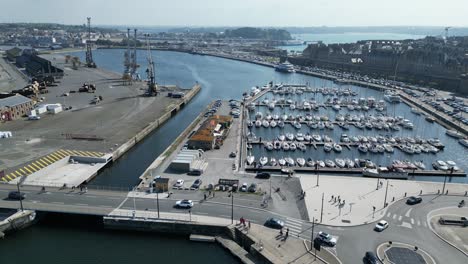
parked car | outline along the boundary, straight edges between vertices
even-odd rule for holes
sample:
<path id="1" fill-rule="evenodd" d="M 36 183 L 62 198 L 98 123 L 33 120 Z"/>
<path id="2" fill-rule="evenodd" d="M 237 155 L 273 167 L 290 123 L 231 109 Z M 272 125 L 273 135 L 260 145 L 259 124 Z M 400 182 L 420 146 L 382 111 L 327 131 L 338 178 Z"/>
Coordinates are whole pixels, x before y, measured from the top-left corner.
<path id="1" fill-rule="evenodd" d="M 241 187 L 240 186 L 240 191 L 245 192 L 247 191 L 248 187 L 247 183 L 243 183 Z"/>
<path id="2" fill-rule="evenodd" d="M 178 179 L 174 185 L 174 187 L 183 187 L 184 181 L 183 179 Z"/>
<path id="3" fill-rule="evenodd" d="M 276 218 L 269 218 L 264 224 L 264 226 L 275 229 L 280 229 L 284 227 L 284 223 L 283 221 Z"/>
<path id="4" fill-rule="evenodd" d="M 200 185 L 201 187 L 202 181 L 201 179 L 196 179 L 193 183 L 191 187 L 193 189 L 199 189 Z"/>
<path id="5" fill-rule="evenodd" d="M 181 200 L 177 201 L 175 206 L 179 208 L 192 208 L 193 206 L 193 202 L 192 200 L 188 200 L 184 199 L 185 200 Z"/>
<path id="6" fill-rule="evenodd" d="M 320 231 L 317 236 L 320 241 L 325 244 L 329 246 L 335 246 L 337 241 L 334 237 L 327 233 Z"/>
<path id="7" fill-rule="evenodd" d="M 235 152 L 231 152 L 229 155 L 230 158 L 235 158 L 236 157 L 236 153 Z"/>
<path id="8" fill-rule="evenodd" d="M 377 232 L 381 232 L 388 228 L 389 224 L 384 220 L 382 220 L 378 222 L 375 226 L 374 230 L 379 231 Z"/>
<path id="9" fill-rule="evenodd" d="M 30 116 L 29 115 L 28 120 L 40 120 L 40 116 Z"/>
<path id="10" fill-rule="evenodd" d="M 258 172 L 256 175 L 257 178 L 264 179 L 269 179 L 271 175 L 269 174 L 271 173 L 263 172 Z"/>
<path id="11" fill-rule="evenodd" d="M 248 187 L 248 191 L 253 193 L 257 191 L 257 184 L 253 183 Z"/>
<path id="12" fill-rule="evenodd" d="M 368 252 L 365 253 L 364 260 L 363 258 L 364 263 L 369 264 L 375 264 L 379 263 L 378 259 L 377 258 L 373 252 L 368 251 Z"/>
<path id="13" fill-rule="evenodd" d="M 9 199 L 18 200 L 22 200 L 26 198 L 26 194 L 25 193 L 21 193 L 17 191 L 11 191 L 10 193 L 9 191 L 8 197 Z"/>
<path id="14" fill-rule="evenodd" d="M 406 204 L 411 205 L 417 204 L 421 202 L 422 202 L 422 198 L 420 197 L 416 197 L 412 196 L 408 198 L 406 202 Z"/>
<path id="15" fill-rule="evenodd" d="M 199 170 L 194 170 L 187 172 L 187 175 L 195 176 L 199 176 L 201 175 L 201 171 Z"/>

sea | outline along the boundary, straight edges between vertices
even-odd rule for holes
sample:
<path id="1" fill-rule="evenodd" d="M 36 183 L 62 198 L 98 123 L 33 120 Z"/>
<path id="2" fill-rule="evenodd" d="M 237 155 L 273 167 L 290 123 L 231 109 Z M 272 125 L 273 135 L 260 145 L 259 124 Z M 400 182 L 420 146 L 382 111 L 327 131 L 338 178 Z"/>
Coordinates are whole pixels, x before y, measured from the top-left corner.
<path id="1" fill-rule="evenodd" d="M 187 237 L 177 237 L 143 232 L 139 233 L 104 230 L 98 219 L 75 216 L 71 218 L 63 217 L 47 217 L 31 228 L 12 234 L 0 241 L 0 263 L 28 264 L 32 262 L 43 263 L 117 263 L 142 262 L 203 263 L 216 261 L 216 263 L 238 263 L 236 259 L 216 244 L 200 244 L 189 242 Z M 212 100 L 219 99 L 227 100 L 240 98 L 243 92 L 250 90 L 252 86 L 261 86 L 271 81 L 275 82 L 309 84 L 317 87 L 334 86 L 333 82 L 299 74 L 284 74 L 276 72 L 271 68 L 248 63 L 206 56 L 164 51 L 151 51 L 156 63 L 156 79 L 159 84 L 175 84 L 184 88 L 190 88 L 197 82 L 202 85 L 202 90 L 185 108 L 149 136 L 102 173 L 91 183 L 96 186 L 113 187 L 133 187 L 138 181 L 138 177 L 145 169 Z M 415 121 L 416 129 L 409 135 L 416 135 L 438 137 L 446 144 L 446 151 L 440 154 L 444 160 L 450 159 L 456 161 L 461 168 L 468 169 L 467 151 L 454 140 L 445 136 L 445 129 L 436 124 L 430 124 L 420 118 L 413 116 L 408 107 L 400 103 L 393 110 L 396 114 L 406 116 Z M 124 50 L 95 50 L 93 54 L 98 67 L 117 72 L 123 72 L 123 60 Z M 346 87 L 359 92 L 359 96 L 381 98 L 382 94 L 378 91 L 352 86 Z M 138 52 L 139 65 L 146 65 L 146 55 L 143 50 Z M 84 61 L 84 52 L 73 53 Z M 449 180 L 466 182 L 466 178 Z M 342 42 L 352 36 L 345 35 Z M 140 75 L 145 76 L 143 66 Z M 346 153 L 346 155 L 354 155 L 357 153 Z M 429 157 L 427 163 L 434 158 Z M 348 134 L 355 133 L 349 130 Z M 425 159 L 422 155 L 419 159 Z"/>

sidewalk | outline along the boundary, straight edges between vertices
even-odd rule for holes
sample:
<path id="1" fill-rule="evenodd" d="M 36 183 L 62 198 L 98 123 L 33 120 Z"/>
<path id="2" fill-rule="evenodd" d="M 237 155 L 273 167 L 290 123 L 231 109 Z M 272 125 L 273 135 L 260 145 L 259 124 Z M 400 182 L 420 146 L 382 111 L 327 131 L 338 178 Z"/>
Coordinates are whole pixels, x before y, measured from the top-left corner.
<path id="1" fill-rule="evenodd" d="M 384 208 L 385 197 L 387 186 L 387 181 L 383 179 L 378 180 L 370 178 L 336 176 L 328 175 L 319 177 L 319 186 L 316 186 L 317 180 L 317 175 L 299 175 L 302 188 L 306 193 L 305 200 L 310 219 L 315 218 L 320 222 L 321 217 L 322 197 L 324 194 L 322 224 L 337 226 L 350 226 L 363 224 L 376 221 L 384 216 L 388 207 Z M 415 196 L 422 194 L 437 194 L 438 190 L 442 191 L 442 183 L 396 180 L 388 180 L 388 189 L 386 202 L 390 205 L 394 202 L 406 197 Z M 468 185 L 447 183 L 445 190 L 448 190 L 450 194 L 464 195 L 468 189 Z M 332 196 L 341 198 L 341 205 L 338 205 L 338 199 L 335 201 L 330 198 Z M 375 206 L 375 212 L 373 215 L 373 206 Z"/>

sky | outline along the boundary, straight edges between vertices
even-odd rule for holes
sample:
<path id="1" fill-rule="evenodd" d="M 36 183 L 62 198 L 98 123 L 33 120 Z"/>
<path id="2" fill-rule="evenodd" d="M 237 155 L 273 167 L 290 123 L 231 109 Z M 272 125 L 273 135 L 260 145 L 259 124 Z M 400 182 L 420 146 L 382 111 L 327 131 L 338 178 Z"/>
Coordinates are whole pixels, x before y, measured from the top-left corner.
<path id="1" fill-rule="evenodd" d="M 302 27 L 311 26 L 453 26 L 457 27 L 468 26 L 468 0 L 313 0 L 0 0 L 0 22 L 46 22 L 66 24 L 84 24 L 88 16 L 92 17 L 93 25 L 132 25 L 165 26 L 269 26 L 278 27 L 297 26 Z"/>

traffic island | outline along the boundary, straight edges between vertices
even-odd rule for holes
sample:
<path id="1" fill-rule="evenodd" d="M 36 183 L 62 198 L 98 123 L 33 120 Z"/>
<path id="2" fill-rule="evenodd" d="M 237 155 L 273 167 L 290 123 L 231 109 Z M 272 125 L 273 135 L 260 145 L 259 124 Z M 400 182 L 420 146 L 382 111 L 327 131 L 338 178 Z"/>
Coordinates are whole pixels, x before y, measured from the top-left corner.
<path id="1" fill-rule="evenodd" d="M 451 209 L 447 208 L 447 209 L 438 211 L 441 212 L 445 212 L 445 214 L 439 214 L 435 215 L 430 218 L 430 227 L 433 232 L 440 238 L 460 251 L 468 257 L 468 222 L 459 208 L 455 208 Z M 466 208 L 464 212 L 467 212 Z M 463 214 L 466 216 L 467 214 Z"/>
<path id="2" fill-rule="evenodd" d="M 383 264 L 436 264 L 435 260 L 425 251 L 421 249 L 416 246 L 411 245 L 402 243 L 390 241 L 382 244 L 377 247 L 377 256 Z"/>

